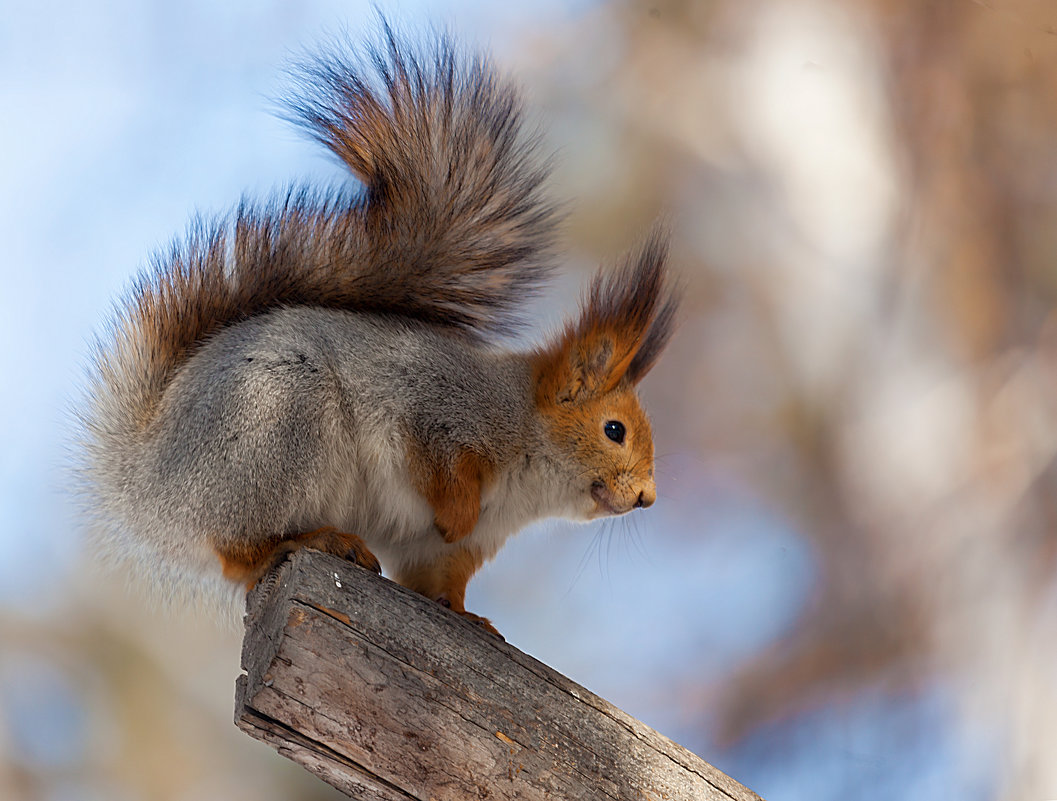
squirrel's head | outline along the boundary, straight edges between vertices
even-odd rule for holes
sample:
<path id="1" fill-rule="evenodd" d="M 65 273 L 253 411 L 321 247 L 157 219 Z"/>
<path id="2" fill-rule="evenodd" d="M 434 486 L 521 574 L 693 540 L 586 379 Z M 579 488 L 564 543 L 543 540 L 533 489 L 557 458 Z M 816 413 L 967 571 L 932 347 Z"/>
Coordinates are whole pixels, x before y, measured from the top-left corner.
<path id="1" fill-rule="evenodd" d="M 671 334 L 677 302 L 665 279 L 666 239 L 656 230 L 637 253 L 627 258 L 621 269 L 599 272 L 583 302 L 578 319 L 567 324 L 559 336 L 535 354 L 536 399 L 547 433 L 569 468 L 570 488 L 576 498 L 574 514 L 585 519 L 621 514 L 655 502 L 653 431 L 634 389 L 659 357 Z"/>

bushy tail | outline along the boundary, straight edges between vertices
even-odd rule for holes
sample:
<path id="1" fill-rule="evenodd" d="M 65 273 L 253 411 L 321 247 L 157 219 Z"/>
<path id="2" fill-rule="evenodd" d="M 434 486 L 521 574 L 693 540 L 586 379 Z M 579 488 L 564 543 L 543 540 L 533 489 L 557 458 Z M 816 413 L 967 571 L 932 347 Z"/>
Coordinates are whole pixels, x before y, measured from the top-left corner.
<path id="1" fill-rule="evenodd" d="M 480 333 L 503 331 L 516 321 L 519 306 L 546 278 L 546 257 L 557 217 L 541 191 L 548 169 L 523 127 L 517 94 L 480 56 L 464 55 L 443 35 L 419 50 L 405 45 L 383 21 L 384 38 L 361 59 L 333 50 L 298 70 L 298 91 L 289 106 L 297 120 L 345 161 L 366 186 L 362 189 L 324 192 L 298 190 L 267 204 L 242 203 L 230 220 L 194 223 L 188 238 L 162 257 L 140 278 L 97 355 L 92 408 L 83 419 L 93 448 L 103 450 L 146 429 L 174 372 L 198 344 L 222 326 L 286 304 L 393 313 Z"/>
<path id="2" fill-rule="evenodd" d="M 526 291 L 536 288 L 544 276 L 543 257 L 554 234 L 555 208 L 543 198 L 542 187 L 550 168 L 538 155 L 536 137 L 525 132 L 518 94 L 483 56 L 462 54 L 448 37 L 438 34 L 426 48 L 416 50 L 403 43 L 383 19 L 383 40 L 356 60 L 342 47 L 307 62 L 296 73 L 297 87 L 288 103 L 292 119 L 335 153 L 365 184 L 364 224 L 370 264 L 385 278 L 386 303 L 397 309 L 412 308 L 428 319 L 484 330 L 505 327 Z"/>

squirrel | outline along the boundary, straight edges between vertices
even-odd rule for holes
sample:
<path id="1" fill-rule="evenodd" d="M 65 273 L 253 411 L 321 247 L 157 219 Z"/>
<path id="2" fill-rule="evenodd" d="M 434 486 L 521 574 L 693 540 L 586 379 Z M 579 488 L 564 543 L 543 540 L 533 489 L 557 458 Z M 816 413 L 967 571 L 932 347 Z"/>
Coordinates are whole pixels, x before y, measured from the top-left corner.
<path id="1" fill-rule="evenodd" d="M 543 344 L 518 350 L 501 342 L 520 323 L 525 299 L 545 284 L 559 214 L 542 190 L 551 168 L 525 123 L 519 94 L 484 55 L 463 52 L 446 33 L 412 45 L 382 20 L 382 35 L 358 58 L 350 48 L 335 47 L 300 65 L 286 115 L 336 155 L 361 183 L 351 188 L 293 189 L 261 204 L 244 199 L 226 219 L 192 222 L 189 234 L 142 272 L 95 351 L 80 421 L 83 487 L 97 539 L 159 586 L 162 596 L 226 587 L 239 595 L 296 548 L 317 548 L 386 575 L 497 634 L 490 622 L 463 607 L 467 582 L 511 535 L 535 520 L 555 516 L 585 521 L 651 506 L 656 499 L 651 426 L 634 390 L 669 341 L 678 304 L 666 269 L 667 237 L 657 229 L 615 269 L 599 271 L 582 300 L 578 315 Z"/>

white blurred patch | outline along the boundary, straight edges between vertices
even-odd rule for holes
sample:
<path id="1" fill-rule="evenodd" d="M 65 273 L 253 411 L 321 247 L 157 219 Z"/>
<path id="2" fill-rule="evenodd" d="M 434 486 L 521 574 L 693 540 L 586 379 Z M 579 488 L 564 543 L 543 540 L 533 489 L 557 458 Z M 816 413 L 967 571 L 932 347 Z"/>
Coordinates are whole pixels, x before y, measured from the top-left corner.
<path id="1" fill-rule="evenodd" d="M 774 259 L 760 268 L 790 356 L 808 386 L 827 385 L 844 361 L 848 335 L 861 328 L 863 315 L 872 315 L 884 247 L 899 195 L 897 167 L 890 138 L 879 56 L 866 28 L 832 4 L 792 3 L 770 5 L 752 16 L 753 31 L 732 84 L 730 104 L 749 161 L 772 182 L 782 214 L 777 221 L 761 209 L 761 238 L 770 239 Z"/>
<path id="2" fill-rule="evenodd" d="M 857 388 L 858 422 L 848 429 L 843 441 L 844 459 L 866 516 L 891 522 L 891 516 L 899 511 L 914 515 L 938 500 L 952 494 L 969 482 L 976 415 L 974 395 L 963 374 L 924 358 L 910 358 L 906 350 L 900 347 L 891 359 L 884 359 L 871 375 L 863 376 Z"/>

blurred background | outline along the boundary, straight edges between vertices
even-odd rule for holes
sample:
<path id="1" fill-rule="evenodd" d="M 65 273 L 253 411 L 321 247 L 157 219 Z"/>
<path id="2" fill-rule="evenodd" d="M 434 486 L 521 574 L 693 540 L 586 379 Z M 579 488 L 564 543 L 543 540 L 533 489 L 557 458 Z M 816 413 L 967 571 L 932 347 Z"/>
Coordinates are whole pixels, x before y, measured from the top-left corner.
<path id="1" fill-rule="evenodd" d="M 940 798 L 1045 801 L 1057 795 L 1057 8 L 1046 0 L 673 0 L 512 4 L 455 1 L 379 5 L 403 26 L 439 22 L 485 48 L 525 86 L 528 105 L 558 157 L 554 194 L 570 201 L 564 274 L 538 316 L 554 325 L 597 263 L 613 259 L 663 213 L 674 227 L 673 262 L 687 289 L 682 322 L 671 347 L 643 386 L 656 431 L 660 501 L 652 510 L 591 528 L 552 523 L 521 534 L 471 583 L 468 608 L 490 615 L 509 640 L 678 741 L 770 800 Z M 327 34 L 369 30 L 373 14 L 364 2 L 0 2 L 0 333 L 0 798 L 61 800 L 334 799 L 337 794 L 231 724 L 240 631 L 207 618 L 152 609 L 82 549 L 67 473 L 68 408 L 77 400 L 91 339 L 146 257 L 181 232 L 192 211 L 223 212 L 245 191 L 260 195 L 296 179 L 337 180 L 337 165 L 271 113 L 289 59 Z"/>

